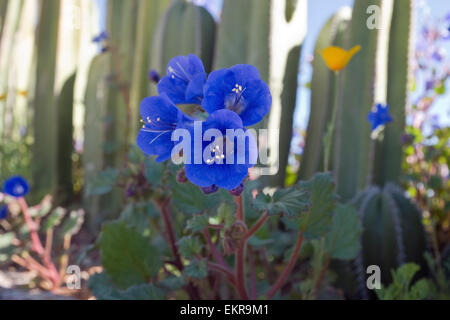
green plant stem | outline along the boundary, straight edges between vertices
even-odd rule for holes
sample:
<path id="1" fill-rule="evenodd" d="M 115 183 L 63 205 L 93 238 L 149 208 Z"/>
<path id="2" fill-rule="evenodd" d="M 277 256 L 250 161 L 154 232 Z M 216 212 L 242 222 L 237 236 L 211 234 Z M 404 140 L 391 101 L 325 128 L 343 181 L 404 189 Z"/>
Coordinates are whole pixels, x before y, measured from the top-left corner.
<path id="1" fill-rule="evenodd" d="M 242 241 L 236 251 L 235 264 L 235 268 L 237 285 L 237 289 L 240 295 L 243 300 L 248 300 L 248 295 L 246 286 L 245 275 L 245 252 L 246 242 Z M 245 223 L 245 219 L 244 215 L 243 206 L 242 195 L 235 198 L 237 206 L 237 210 L 236 214 L 237 220 Z"/>
<path id="2" fill-rule="evenodd" d="M 336 72 L 335 75 L 336 80 L 338 89 L 334 97 L 334 106 L 332 115 L 332 119 L 328 125 L 327 130 L 324 137 L 324 172 L 328 172 L 330 170 L 329 163 L 331 155 L 331 149 L 333 142 L 333 136 L 337 126 L 338 122 L 338 116 L 340 115 L 342 107 L 343 82 L 340 75 L 343 72 Z"/>
<path id="3" fill-rule="evenodd" d="M 276 282 L 267 293 L 267 299 L 272 299 L 277 292 L 281 287 L 290 274 L 295 265 L 296 262 L 303 242 L 303 233 L 301 230 L 298 238 L 296 244 L 289 261 L 284 270 Z"/>

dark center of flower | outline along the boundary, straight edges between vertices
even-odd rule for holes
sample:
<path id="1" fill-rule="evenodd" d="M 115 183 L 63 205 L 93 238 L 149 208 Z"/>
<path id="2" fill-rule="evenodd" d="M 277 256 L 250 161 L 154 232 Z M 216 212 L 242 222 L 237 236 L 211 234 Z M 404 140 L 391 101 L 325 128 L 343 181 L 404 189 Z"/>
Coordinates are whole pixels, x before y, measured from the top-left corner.
<path id="1" fill-rule="evenodd" d="M 233 111 L 238 114 L 242 113 L 244 110 L 246 106 L 245 101 L 243 94 L 246 90 L 246 88 L 238 84 L 237 83 L 233 89 L 232 88 L 232 93 L 227 97 L 225 103 L 226 109 Z"/>

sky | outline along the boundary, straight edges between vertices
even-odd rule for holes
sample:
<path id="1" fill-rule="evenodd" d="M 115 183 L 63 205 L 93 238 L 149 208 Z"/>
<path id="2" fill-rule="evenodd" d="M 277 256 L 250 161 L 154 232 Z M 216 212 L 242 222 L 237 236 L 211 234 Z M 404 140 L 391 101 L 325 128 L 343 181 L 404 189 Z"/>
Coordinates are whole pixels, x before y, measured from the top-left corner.
<path id="1" fill-rule="evenodd" d="M 353 0 L 314 0 L 308 2 L 308 29 L 307 36 L 304 43 L 300 67 L 299 80 L 299 88 L 296 111 L 294 117 L 294 126 L 301 129 L 307 129 L 310 105 L 310 90 L 304 86 L 311 80 L 312 73 L 312 69 L 308 59 L 314 52 L 316 39 L 321 29 L 327 20 L 340 8 L 344 6 L 353 6 Z M 439 98 L 433 106 L 431 113 L 439 115 L 441 125 L 450 126 L 450 82 L 447 86 L 447 94 Z M 416 0 L 425 2 L 429 8 L 431 16 L 436 17 L 443 17 L 446 13 L 450 13 L 450 0 Z M 202 6 L 203 5 L 208 8 L 216 19 L 219 19 L 222 2 L 224 0 L 191 0 Z M 444 48 L 448 52 L 447 59 L 449 59 L 450 51 L 450 41 L 448 41 Z M 104 28 L 105 14 L 105 9 L 101 17 L 100 25 Z M 105 8 L 106 0 L 96 0 L 101 7 Z"/>

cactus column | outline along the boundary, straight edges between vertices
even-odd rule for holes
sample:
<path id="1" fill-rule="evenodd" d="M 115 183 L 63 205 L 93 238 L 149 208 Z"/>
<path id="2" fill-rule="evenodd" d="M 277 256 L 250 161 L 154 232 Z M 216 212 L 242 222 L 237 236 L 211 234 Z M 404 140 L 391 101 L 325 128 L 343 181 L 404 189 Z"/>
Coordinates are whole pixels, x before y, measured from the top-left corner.
<path id="1" fill-rule="evenodd" d="M 337 119 L 335 136 L 333 169 L 336 181 L 338 193 L 343 200 L 349 200 L 354 196 L 359 188 L 366 186 L 362 181 L 368 176 L 370 140 L 371 127 L 365 118 L 373 106 L 374 102 L 373 88 L 375 79 L 377 43 L 379 33 L 377 29 L 368 29 L 367 24 L 368 15 L 367 8 L 371 5 L 380 5 L 382 1 L 366 0 L 355 0 L 351 23 L 349 27 L 349 47 L 360 45 L 363 49 L 352 60 L 343 72 L 344 81 L 343 98 Z"/>
<path id="2" fill-rule="evenodd" d="M 33 159 L 32 163 L 33 185 L 33 189 L 37 198 L 47 193 L 53 193 L 56 181 L 56 113 L 54 97 L 54 90 L 56 63 L 56 56 L 58 32 L 60 2 L 52 0 L 41 0 L 39 8 L 39 21 L 37 35 L 37 63 L 33 126 L 34 132 Z"/>
<path id="3" fill-rule="evenodd" d="M 310 117 L 308 127 L 304 152 L 302 156 L 299 176 L 299 180 L 308 180 L 317 172 L 322 168 L 324 155 L 323 150 L 323 139 L 327 124 L 330 120 L 336 106 L 334 97 L 337 95 L 336 80 L 335 74 L 329 70 L 322 58 L 317 54 L 327 47 L 334 45 L 342 47 L 345 46 L 345 35 L 348 30 L 348 26 L 351 16 L 351 8 L 342 8 L 334 15 L 329 19 L 321 31 L 316 42 L 315 51 L 316 56 L 313 62 L 313 74 L 311 82 L 311 100 Z"/>
<path id="4" fill-rule="evenodd" d="M 390 182 L 397 183 L 399 182 L 403 152 L 403 148 L 401 139 L 405 129 L 405 124 L 406 110 L 408 102 L 408 95 L 412 79 L 410 67 L 412 32 L 414 31 L 412 25 L 412 15 L 413 5 L 412 0 L 394 0 L 389 43 L 387 101 L 390 107 L 390 112 L 394 118 L 394 122 L 386 126 L 384 138 L 381 144 L 377 149 L 377 158 L 379 161 L 376 166 L 375 182 L 380 185 Z"/>

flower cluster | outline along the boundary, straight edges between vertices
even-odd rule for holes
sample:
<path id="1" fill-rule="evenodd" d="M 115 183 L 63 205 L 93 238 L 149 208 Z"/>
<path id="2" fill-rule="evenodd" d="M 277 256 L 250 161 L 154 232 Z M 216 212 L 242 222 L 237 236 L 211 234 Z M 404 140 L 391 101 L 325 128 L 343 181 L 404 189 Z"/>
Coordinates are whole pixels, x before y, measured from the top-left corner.
<path id="1" fill-rule="evenodd" d="M 143 99 L 140 108 L 143 125 L 137 137 L 137 144 L 146 155 L 157 156 L 156 161 L 166 161 L 176 154 L 182 153 L 185 159 L 185 174 L 187 179 L 208 193 L 216 191 L 219 187 L 234 193 L 242 189 L 242 184 L 248 174 L 248 169 L 256 163 L 255 154 L 257 155 L 256 141 L 252 135 L 247 133 L 246 127 L 257 124 L 269 113 L 272 102 L 272 98 L 268 86 L 261 78 L 257 69 L 250 65 L 237 65 L 227 69 L 218 70 L 207 75 L 201 60 L 194 55 L 174 57 L 167 66 L 167 74 L 158 82 L 157 87 L 159 95 Z M 176 139 L 172 139 L 177 129 L 182 129 L 188 132 L 192 138 L 187 144 L 192 149 L 201 151 L 191 153 L 184 149 L 180 150 L 176 148 Z M 209 115 L 205 120 L 197 119 L 182 112 L 176 105 L 195 105 Z M 235 131 L 243 132 L 245 148 L 244 152 L 238 152 L 237 138 Z M 198 130 L 203 133 L 200 142 L 195 139 Z M 204 137 L 211 130 L 215 132 L 211 137 Z"/>

